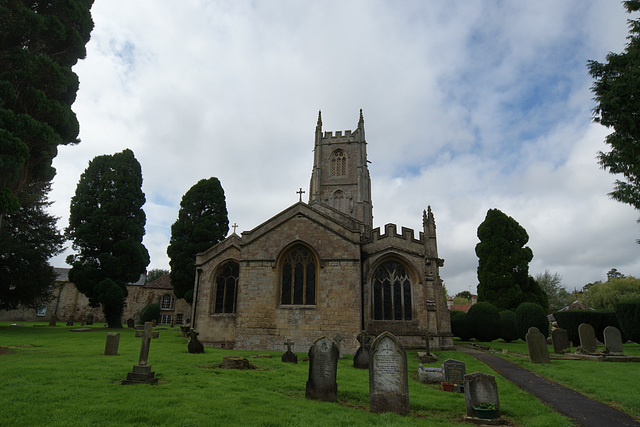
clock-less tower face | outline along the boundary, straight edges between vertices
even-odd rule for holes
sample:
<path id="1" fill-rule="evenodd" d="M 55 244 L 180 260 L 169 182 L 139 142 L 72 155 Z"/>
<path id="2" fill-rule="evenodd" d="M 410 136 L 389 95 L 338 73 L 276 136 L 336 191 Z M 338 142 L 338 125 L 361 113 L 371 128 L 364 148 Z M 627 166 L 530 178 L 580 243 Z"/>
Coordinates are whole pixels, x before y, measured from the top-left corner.
<path id="1" fill-rule="evenodd" d="M 323 132 L 322 127 L 321 115 L 319 113 L 315 136 L 314 159 L 314 165 L 311 179 L 309 203 L 322 203 L 340 211 L 356 219 L 364 224 L 366 228 L 371 229 L 372 225 L 371 183 L 367 165 L 366 144 L 362 111 L 360 111 L 360 118 L 357 129 L 353 132 L 349 130 L 333 132 L 329 131 Z"/>

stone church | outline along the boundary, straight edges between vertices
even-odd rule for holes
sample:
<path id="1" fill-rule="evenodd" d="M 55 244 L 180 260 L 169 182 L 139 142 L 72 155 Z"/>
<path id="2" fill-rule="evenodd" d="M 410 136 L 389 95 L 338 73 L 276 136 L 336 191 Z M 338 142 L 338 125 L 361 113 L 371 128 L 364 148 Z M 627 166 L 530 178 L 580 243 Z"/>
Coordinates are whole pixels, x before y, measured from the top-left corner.
<path id="1" fill-rule="evenodd" d="M 315 133 L 314 159 L 309 191 L 309 201 L 296 203 L 251 230 L 230 236 L 196 257 L 197 270 L 192 311 L 192 326 L 206 344 L 227 348 L 270 350 L 283 350 L 285 340 L 292 340 L 295 344 L 294 351 L 304 352 L 318 336 L 342 337 L 342 351 L 353 354 L 358 346 L 356 337 L 362 329 L 375 336 L 384 331 L 393 332 L 407 348 L 424 348 L 427 335 L 431 350 L 453 348 L 450 324 L 439 269 L 445 262 L 438 257 L 435 221 L 430 208 L 423 213 L 423 229 L 416 239 L 413 229 L 387 224 L 383 231 L 373 227 L 371 184 L 367 159 L 364 119 L 361 111 L 356 131 L 323 131 L 320 112 Z"/>

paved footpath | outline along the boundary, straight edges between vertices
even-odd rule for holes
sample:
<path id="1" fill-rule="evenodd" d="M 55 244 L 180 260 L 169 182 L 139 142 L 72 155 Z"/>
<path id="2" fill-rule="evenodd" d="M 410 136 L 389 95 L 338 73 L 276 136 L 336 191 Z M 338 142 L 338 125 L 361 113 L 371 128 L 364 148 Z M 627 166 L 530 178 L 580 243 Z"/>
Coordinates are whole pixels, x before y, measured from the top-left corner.
<path id="1" fill-rule="evenodd" d="M 565 387 L 550 381 L 516 364 L 498 356 L 468 347 L 456 346 L 456 350 L 467 353 L 488 365 L 505 378 L 532 394 L 558 412 L 573 419 L 577 424 L 587 427 L 601 427 L 640 426 L 636 420 L 628 415 L 600 402 L 596 401 Z"/>

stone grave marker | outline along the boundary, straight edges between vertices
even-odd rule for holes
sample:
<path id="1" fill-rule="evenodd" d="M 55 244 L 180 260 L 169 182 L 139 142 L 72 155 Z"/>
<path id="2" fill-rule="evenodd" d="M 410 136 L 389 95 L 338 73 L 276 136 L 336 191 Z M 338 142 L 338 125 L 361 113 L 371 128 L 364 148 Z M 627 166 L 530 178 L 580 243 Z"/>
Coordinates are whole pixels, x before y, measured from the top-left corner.
<path id="1" fill-rule="evenodd" d="M 134 319 L 130 318 L 128 319 L 127 320 L 127 327 L 131 329 L 135 328 L 135 323 Z"/>
<path id="2" fill-rule="evenodd" d="M 134 364 L 133 371 L 127 374 L 127 379 L 122 381 L 122 384 L 153 384 L 157 383 L 158 379 L 154 377 L 155 373 L 151 371 L 151 367 L 148 363 L 148 357 L 150 346 L 151 338 L 158 338 L 159 334 L 152 331 L 152 322 L 146 322 L 142 331 L 136 331 L 135 336 L 142 338 L 141 347 L 138 366 Z"/>
<path id="3" fill-rule="evenodd" d="M 199 333 L 195 330 L 190 328 L 189 335 L 188 348 L 188 352 L 192 354 L 203 353 L 205 352 L 203 344 L 199 341 L 198 337 Z"/>
<path id="4" fill-rule="evenodd" d="M 604 337 L 605 345 L 609 353 L 619 354 L 623 354 L 623 345 L 622 338 L 620 330 L 613 326 L 607 326 L 604 330 Z"/>
<path id="5" fill-rule="evenodd" d="M 54 313 L 54 316 L 53 314 L 49 323 L 49 326 L 56 326 L 57 321 L 57 317 Z"/>
<path id="6" fill-rule="evenodd" d="M 308 353 L 309 361 L 309 372 L 305 395 L 305 398 L 323 401 L 335 402 L 337 399 L 337 384 L 336 380 L 337 374 L 337 365 L 339 354 L 338 348 L 334 341 L 327 337 L 323 336 L 316 339 L 310 348 Z"/>
<path id="7" fill-rule="evenodd" d="M 338 348 L 339 354 L 339 359 L 343 359 L 343 356 L 341 352 L 341 344 L 344 339 L 340 334 L 339 334 L 335 336 L 333 340 L 336 344 Z"/>
<path id="8" fill-rule="evenodd" d="M 94 321 L 94 315 L 91 313 L 90 312 L 87 316 L 86 321 L 86 325 L 88 326 L 93 325 Z"/>
<path id="9" fill-rule="evenodd" d="M 445 381 L 444 373 L 442 368 L 432 367 L 423 367 L 420 362 L 418 365 L 418 378 L 421 383 L 430 384 L 439 384 Z"/>
<path id="10" fill-rule="evenodd" d="M 547 344 L 545 337 L 536 327 L 530 327 L 525 337 L 530 360 L 531 363 L 541 363 L 550 364 L 550 359 Z"/>
<path id="11" fill-rule="evenodd" d="M 296 363 L 297 365 L 298 360 L 297 355 L 291 351 L 291 347 L 295 344 L 289 339 L 287 339 L 284 343 L 287 347 L 287 351 L 282 355 L 281 360 L 282 362 L 287 363 Z"/>
<path id="12" fill-rule="evenodd" d="M 466 366 L 464 362 L 458 361 L 453 359 L 449 359 L 443 362 L 442 368 L 444 375 L 444 380 L 445 382 L 454 384 L 453 391 L 458 392 L 463 392 L 464 378 L 466 371 Z"/>
<path id="13" fill-rule="evenodd" d="M 595 335 L 595 331 L 591 325 L 587 323 L 581 323 L 578 328 L 578 332 L 580 340 L 581 351 L 584 353 L 595 353 L 597 349 L 597 344 Z"/>
<path id="14" fill-rule="evenodd" d="M 74 323 L 72 319 L 69 319 L 66 324 L 66 326 L 74 326 Z"/>
<path id="15" fill-rule="evenodd" d="M 392 412 L 405 415 L 409 410 L 408 378 L 406 353 L 399 339 L 389 332 L 382 332 L 373 342 L 370 349 L 369 378 L 370 412 Z"/>
<path id="16" fill-rule="evenodd" d="M 119 341 L 120 337 L 120 333 L 115 333 L 111 332 L 106 334 L 106 343 L 105 348 L 104 355 L 117 355 L 118 353 Z"/>
<path id="17" fill-rule="evenodd" d="M 419 360 L 423 363 L 432 363 L 436 361 L 438 357 L 434 354 L 430 352 L 430 337 L 428 333 L 424 338 L 425 340 L 425 350 L 427 350 L 423 353 L 418 351 L 418 356 Z"/>
<path id="18" fill-rule="evenodd" d="M 363 330 L 358 334 L 357 339 L 360 344 L 360 346 L 357 350 L 354 356 L 353 363 L 354 367 L 360 369 L 369 369 L 369 349 L 370 345 L 371 337 L 367 332 Z"/>
<path id="19" fill-rule="evenodd" d="M 496 381 L 494 376 L 489 374 L 478 372 L 465 375 L 464 380 L 464 387 L 466 411 L 466 417 L 475 419 L 478 416 L 473 408 L 478 407 L 482 403 L 494 403 L 497 413 L 497 417 L 500 417 L 498 393 Z"/>
<path id="20" fill-rule="evenodd" d="M 569 339 L 568 334 L 566 330 L 561 328 L 555 328 L 551 333 L 552 342 L 553 348 L 554 353 L 559 354 L 569 353 L 571 352 Z"/>

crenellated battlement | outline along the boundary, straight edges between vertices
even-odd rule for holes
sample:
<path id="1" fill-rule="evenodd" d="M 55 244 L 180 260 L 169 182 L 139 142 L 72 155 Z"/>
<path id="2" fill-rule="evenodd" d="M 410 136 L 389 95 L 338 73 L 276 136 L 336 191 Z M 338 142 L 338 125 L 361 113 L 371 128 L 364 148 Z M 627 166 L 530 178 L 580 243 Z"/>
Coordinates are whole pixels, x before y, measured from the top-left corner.
<path id="1" fill-rule="evenodd" d="M 330 142 L 338 142 L 355 141 L 357 140 L 358 130 L 354 131 L 350 130 L 343 131 L 324 131 L 322 138 L 324 140 L 330 139 L 329 143 Z"/>
<path id="2" fill-rule="evenodd" d="M 376 242 L 388 238 L 393 238 L 402 239 L 410 242 L 417 243 L 422 243 L 423 234 L 421 231 L 419 234 L 419 239 L 415 238 L 414 232 L 413 228 L 401 227 L 401 234 L 397 234 L 397 225 L 390 223 L 385 225 L 385 230 L 384 234 L 380 234 L 380 226 L 372 230 L 370 242 Z"/>

